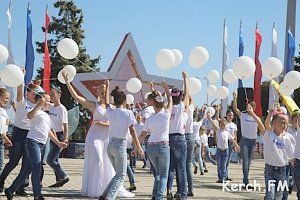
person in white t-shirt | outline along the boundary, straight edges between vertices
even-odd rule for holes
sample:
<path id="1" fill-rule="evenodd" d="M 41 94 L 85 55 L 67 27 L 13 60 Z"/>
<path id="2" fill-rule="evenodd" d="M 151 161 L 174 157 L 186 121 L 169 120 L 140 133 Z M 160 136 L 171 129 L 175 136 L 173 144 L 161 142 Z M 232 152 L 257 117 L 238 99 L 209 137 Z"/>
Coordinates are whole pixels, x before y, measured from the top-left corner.
<path id="1" fill-rule="evenodd" d="M 57 139 L 62 142 L 68 143 L 68 132 L 69 128 L 68 123 L 68 117 L 67 110 L 63 104 L 61 104 L 60 100 L 61 96 L 61 92 L 62 92 L 60 87 L 52 85 L 51 87 L 50 94 L 51 102 L 53 102 L 54 103 L 49 105 L 49 111 L 48 113 L 50 117 L 54 124 L 54 129 L 56 133 Z M 52 185 L 48 186 L 51 187 L 61 187 L 66 183 L 70 180 L 69 179 L 59 163 L 59 157 L 61 150 L 54 142 L 50 141 L 50 149 L 47 158 L 47 163 L 54 171 L 56 179 L 56 183 Z"/>
<path id="2" fill-rule="evenodd" d="M 202 143 L 202 141 L 200 135 L 200 128 L 202 125 L 203 120 L 197 121 L 198 117 L 197 111 L 196 113 L 195 111 L 193 118 L 193 132 L 195 135 L 195 145 L 193 158 L 194 174 L 198 174 L 197 173 L 199 167 L 200 173 L 202 175 L 204 175 L 204 170 L 202 156 L 202 152 L 204 152 L 204 146 Z"/>
<path id="3" fill-rule="evenodd" d="M 296 114 L 297 127 L 296 142 L 296 144 L 294 154 L 294 162 L 293 160 L 294 166 L 294 174 L 295 182 L 297 190 L 297 198 L 300 199 L 300 126 L 300 111 L 298 111 L 300 110 L 294 111 L 295 116 Z"/>
<path id="4" fill-rule="evenodd" d="M 28 132 L 30 129 L 30 121 L 27 117 L 27 112 L 35 107 L 35 96 L 37 91 L 43 91 L 43 89 L 39 86 L 40 82 L 36 81 L 37 82 L 30 82 L 26 87 L 25 99 L 23 94 L 24 85 L 22 84 L 17 87 L 16 107 L 15 120 L 12 135 L 11 141 L 13 145 L 9 149 L 9 162 L 5 166 L 0 176 L 0 194 L 4 189 L 4 184 L 6 179 L 10 173 L 18 164 L 22 157 L 22 162 L 21 171 L 25 164 L 27 159 L 27 155 L 25 149 L 25 143 Z M 30 183 L 27 178 L 25 182 L 19 188 L 16 192 L 17 195 L 21 195 L 26 196 L 27 194 L 23 188 Z"/>
<path id="5" fill-rule="evenodd" d="M 166 189 L 168 177 L 170 158 L 169 135 L 169 126 L 171 113 L 173 105 L 172 98 L 169 91 L 167 84 L 163 83 L 162 85 L 164 88 L 168 98 L 168 104 L 165 110 L 164 107 L 164 97 L 157 93 L 154 103 L 155 114 L 150 117 L 146 119 L 145 123 L 143 127 L 143 131 L 139 139 L 142 140 L 150 132 L 150 136 L 148 142 L 148 151 L 149 157 L 154 167 L 155 171 L 154 178 L 155 176 L 154 184 L 152 192 L 152 200 L 162 200 Z"/>
<path id="6" fill-rule="evenodd" d="M 107 150 L 109 158 L 116 172 L 115 176 L 111 180 L 107 187 L 99 198 L 100 200 L 111 199 L 115 199 L 117 195 L 117 192 L 122 185 L 124 181 L 126 175 L 127 165 L 127 155 L 126 148 L 127 144 L 126 137 L 129 127 L 130 134 L 134 145 L 134 149 L 132 153 L 144 158 L 144 153 L 138 140 L 134 126 L 136 124 L 136 120 L 134 116 L 132 111 L 125 109 L 126 105 L 126 94 L 116 86 L 116 88 L 112 90 L 111 95 L 113 98 L 116 108 L 114 109 L 111 108 L 109 102 L 109 82 L 110 81 L 106 80 L 107 87 L 106 94 L 105 103 L 107 107 L 106 115 L 110 123 L 109 126 L 109 136 L 110 138 Z"/>
<path id="7" fill-rule="evenodd" d="M 143 124 L 144 120 L 143 117 L 141 113 L 137 113 L 136 116 L 136 117 L 137 124 L 135 124 L 135 128 L 137 133 L 138 138 L 141 135 L 144 124 L 144 122 Z M 146 158 L 143 159 L 143 164 L 142 168 L 145 168 L 146 166 Z M 143 142 L 141 142 L 141 145 L 144 151 L 145 148 L 145 144 L 144 146 Z"/>
<path id="8" fill-rule="evenodd" d="M 278 113 L 272 116 L 273 109 L 271 109 L 265 121 L 265 131 L 261 132 L 260 133 L 263 138 L 264 146 L 264 150 L 265 168 L 264 172 L 266 188 L 265 195 L 265 199 L 282 199 L 283 195 L 283 189 L 277 186 L 281 185 L 287 185 L 286 180 L 286 166 L 288 165 L 289 161 L 294 159 L 294 154 L 295 148 L 291 141 L 291 137 L 287 135 L 286 131 L 288 124 L 288 117 L 284 114 Z"/>
<path id="9" fill-rule="evenodd" d="M 234 115 L 233 111 L 229 109 L 229 110 L 226 111 L 226 118 L 227 122 L 226 127 L 227 130 L 230 134 L 233 139 L 237 142 L 237 125 L 232 121 L 234 117 Z M 233 181 L 228 176 L 229 165 L 231 160 L 231 156 L 234 150 L 234 146 L 231 140 L 228 141 L 229 150 L 228 155 L 228 159 L 226 163 L 226 180 Z"/>
<path id="10" fill-rule="evenodd" d="M 233 109 L 236 115 L 240 118 L 241 128 L 241 135 L 240 145 L 241 149 L 240 153 L 242 160 L 243 182 L 245 186 L 244 189 L 248 188 L 249 189 L 254 189 L 251 185 L 248 186 L 249 182 L 249 173 L 251 160 L 255 152 L 256 145 L 256 141 L 258 130 L 260 132 L 264 131 L 264 127 L 261 121 L 254 112 L 251 112 L 250 109 L 255 111 L 256 106 L 255 101 L 251 101 L 247 104 L 247 108 L 246 112 L 242 112 L 238 109 L 237 104 L 237 95 L 235 91 L 233 94 Z"/>
<path id="11" fill-rule="evenodd" d="M 30 174 L 31 172 L 32 185 L 34 200 L 44 200 L 44 199 L 41 193 L 40 176 L 41 169 L 42 163 L 42 152 L 47 140 L 49 135 L 51 140 L 57 144 L 61 148 L 67 147 L 67 144 L 59 141 L 56 137 L 53 129 L 54 125 L 48 114 L 43 110 L 46 110 L 49 102 L 46 101 L 45 93 L 40 92 L 36 94 L 35 98 L 36 106 L 32 110 L 28 112 L 27 116 L 30 120 L 31 128 L 27 136 L 26 141 L 25 148 L 28 158 L 26 162 L 24 167 L 9 188 L 5 190 L 5 194 L 8 200 L 13 198 L 13 194 Z"/>
<path id="12" fill-rule="evenodd" d="M 227 180 L 226 179 L 226 163 L 228 159 L 229 146 L 228 143 L 229 139 L 233 143 L 237 150 L 238 151 L 241 149 L 229 132 L 226 127 L 227 123 L 227 120 L 223 118 L 218 120 L 218 125 L 214 123 L 210 117 L 209 118 L 209 119 L 213 126 L 213 128 L 216 132 L 216 136 L 217 150 L 216 155 L 217 161 L 217 165 L 218 179 L 217 183 L 222 183 Z"/>
<path id="13" fill-rule="evenodd" d="M 10 95 L 9 91 L 4 88 L 0 88 L 0 172 L 2 172 L 4 165 L 4 144 L 6 143 L 7 146 L 12 146 L 12 143 L 6 134 L 8 129 L 8 124 L 9 118 L 5 109 L 4 106 L 8 103 Z"/>

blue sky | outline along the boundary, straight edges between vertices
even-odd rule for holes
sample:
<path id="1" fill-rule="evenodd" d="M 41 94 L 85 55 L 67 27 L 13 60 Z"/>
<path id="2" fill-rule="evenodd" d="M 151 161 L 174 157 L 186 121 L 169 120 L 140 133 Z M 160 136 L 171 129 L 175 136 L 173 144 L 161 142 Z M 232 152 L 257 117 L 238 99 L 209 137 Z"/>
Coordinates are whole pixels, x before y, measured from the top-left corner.
<path id="1" fill-rule="evenodd" d="M 271 32 L 274 21 L 278 36 L 278 54 L 280 61 L 284 61 L 285 22 L 286 18 L 286 1 L 262 0 L 189 0 L 185 1 L 161 0 L 144 1 L 140 0 L 122 1 L 112 0 L 108 1 L 100 0 L 96 1 L 76 0 L 76 5 L 83 10 L 84 18 L 83 28 L 86 36 L 84 43 L 89 54 L 93 57 L 101 55 L 102 59 L 99 65 L 102 71 L 106 71 L 126 33 L 131 31 L 141 57 L 148 73 L 159 75 L 161 74 L 155 63 L 155 56 L 158 50 L 165 48 L 176 48 L 181 50 L 184 57 L 181 65 L 167 71 L 163 73 L 170 77 L 181 78 L 181 71 L 186 70 L 192 76 L 204 77 L 212 68 L 221 72 L 222 61 L 223 29 L 224 18 L 227 22 L 228 34 L 229 69 L 238 55 L 238 37 L 240 20 L 242 20 L 242 29 L 245 48 L 244 55 L 254 58 L 255 32 L 256 21 L 258 21 L 258 27 L 263 36 L 260 58 L 261 64 L 271 53 Z M 26 17 L 27 1 L 16 1 L 12 2 L 11 14 L 13 20 L 12 29 L 12 41 L 13 51 L 17 64 L 25 65 Z M 33 27 L 33 41 L 43 41 L 44 33 L 40 30 L 44 23 L 45 8 L 48 3 L 50 16 L 56 16 L 58 11 L 53 8 L 53 1 L 30 1 L 32 11 L 31 16 Z M 209 51 L 210 57 L 208 63 L 200 69 L 188 69 L 188 58 L 190 50 L 196 46 L 203 46 Z M 8 2 L 2 1 L 0 7 L 0 43 L 7 46 L 7 18 L 6 13 Z M 195 104 L 200 105 L 206 101 L 206 82 L 202 79 L 202 89 L 200 95 L 195 96 Z M 36 68 L 42 66 L 42 55 L 36 54 L 35 64 Z M 296 36 L 296 55 L 298 55 L 300 41 Z M 230 93 L 238 87 L 236 82 L 229 87 Z M 252 87 L 253 79 L 246 81 L 245 86 Z M 299 21 L 299 4 L 296 22 Z M 296 34 L 300 32 L 300 28 L 296 26 Z M 215 99 L 209 96 L 209 101 Z M 221 85 L 219 80 L 217 85 Z"/>

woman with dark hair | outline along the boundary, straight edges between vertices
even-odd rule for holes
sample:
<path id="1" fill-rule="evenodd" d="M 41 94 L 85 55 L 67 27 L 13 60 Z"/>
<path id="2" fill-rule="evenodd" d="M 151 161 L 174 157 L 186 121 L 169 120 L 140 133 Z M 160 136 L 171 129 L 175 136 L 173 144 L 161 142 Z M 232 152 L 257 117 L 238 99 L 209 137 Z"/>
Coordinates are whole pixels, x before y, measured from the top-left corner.
<path id="1" fill-rule="evenodd" d="M 150 136 L 147 143 L 149 156 L 155 170 L 154 177 L 154 184 L 152 192 L 152 200 L 162 200 L 164 195 L 165 190 L 167 185 L 169 166 L 170 158 L 169 135 L 169 126 L 171 113 L 173 105 L 172 100 L 167 84 L 163 83 L 164 88 L 168 98 L 168 104 L 166 109 L 164 109 L 164 98 L 159 93 L 154 100 L 154 106 L 155 114 L 148 118 L 145 122 L 142 133 L 139 140 L 143 140 L 149 132 Z"/>
<path id="2" fill-rule="evenodd" d="M 187 183 L 186 166 L 187 148 L 187 144 L 184 133 L 184 124 L 183 114 L 186 109 L 188 105 L 188 98 L 189 94 L 188 87 L 187 74 L 184 72 L 182 72 L 182 76 L 184 81 L 184 96 L 182 95 L 182 91 L 176 88 L 171 89 L 171 94 L 173 101 L 173 106 L 170 121 L 169 131 L 170 153 L 170 164 L 168 180 L 167 187 L 167 199 L 173 199 L 172 191 L 171 191 L 173 183 L 175 168 L 176 170 L 176 176 L 178 192 L 178 195 L 180 195 L 181 199 L 187 199 Z"/>
<path id="3" fill-rule="evenodd" d="M 109 143 L 107 149 L 108 156 L 115 170 L 116 174 L 111 180 L 102 194 L 99 198 L 101 200 L 106 200 L 104 199 L 112 200 L 116 198 L 117 192 L 122 185 L 124 181 L 126 175 L 127 163 L 127 142 L 126 137 L 129 129 L 132 140 L 134 145 L 134 149 L 132 153 L 138 155 L 142 158 L 144 157 L 144 153 L 142 149 L 138 140 L 136 132 L 134 126 L 136 124 L 136 120 L 134 116 L 132 111 L 125 109 L 126 105 L 126 95 L 118 86 L 111 92 L 114 102 L 116 108 L 114 109 L 110 107 L 109 100 L 109 82 L 110 81 L 106 80 L 106 84 L 107 86 L 105 102 L 107 110 L 106 115 L 110 123 L 109 126 Z"/>

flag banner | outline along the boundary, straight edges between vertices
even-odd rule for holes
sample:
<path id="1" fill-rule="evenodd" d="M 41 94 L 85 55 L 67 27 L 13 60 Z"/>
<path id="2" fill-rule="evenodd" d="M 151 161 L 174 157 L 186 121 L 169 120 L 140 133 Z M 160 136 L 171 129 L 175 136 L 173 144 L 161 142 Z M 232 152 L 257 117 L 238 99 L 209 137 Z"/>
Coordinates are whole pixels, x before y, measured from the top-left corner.
<path id="1" fill-rule="evenodd" d="M 276 91 L 276 90 L 270 81 L 269 88 L 269 102 L 268 108 L 269 110 L 273 108 L 274 108 L 275 102 L 279 102 L 279 96 Z M 276 57 L 277 59 L 277 33 L 275 28 L 273 26 L 272 33 L 272 44 L 271 57 Z M 279 77 L 273 79 L 278 82 L 279 82 Z"/>
<path id="2" fill-rule="evenodd" d="M 239 57 L 243 56 L 244 49 L 244 45 L 243 41 L 241 28 L 240 27 L 239 38 Z M 243 84 L 241 79 L 239 79 L 238 82 L 238 87 L 241 88 L 243 87 Z"/>
<path id="3" fill-rule="evenodd" d="M 256 40 L 255 45 L 255 63 L 256 67 L 254 79 L 254 100 L 256 104 L 256 107 L 255 112 L 257 116 L 261 117 L 262 115 L 261 96 L 261 85 L 262 73 L 261 64 L 259 60 L 260 47 L 262 42 L 262 36 L 257 28 L 256 27 L 255 36 Z"/>
<path id="4" fill-rule="evenodd" d="M 288 73 L 290 71 L 294 70 L 294 62 L 293 64 L 294 60 L 295 46 L 295 40 L 290 30 L 288 30 L 288 49 L 287 60 L 286 73 Z"/>
<path id="5" fill-rule="evenodd" d="M 43 88 L 46 93 L 50 93 L 50 87 L 51 69 L 51 64 L 49 52 L 47 41 L 47 36 L 48 28 L 50 21 L 50 19 L 48 15 L 48 9 L 46 9 L 45 20 L 45 34 L 44 51 L 44 64 L 43 81 Z"/>
<path id="6" fill-rule="evenodd" d="M 34 51 L 32 41 L 32 25 L 31 21 L 30 16 L 31 11 L 29 6 L 28 5 L 27 14 L 27 30 L 26 47 L 26 56 L 25 69 L 26 73 L 25 74 L 25 78 L 24 83 L 25 81 L 25 87 L 31 82 L 33 74 L 34 64 L 34 59 L 35 59 L 34 55 Z"/>
<path id="7" fill-rule="evenodd" d="M 228 85 L 224 80 L 223 76 L 224 72 L 228 69 L 228 65 L 229 55 L 227 49 L 227 48 L 228 30 L 226 24 L 226 22 L 224 22 L 224 26 L 223 41 L 223 54 L 222 71 L 222 86 L 228 87 Z M 221 117 L 225 117 L 226 115 L 227 108 L 228 102 L 228 97 L 227 97 L 221 101 L 221 109 L 222 107 L 221 113 Z"/>

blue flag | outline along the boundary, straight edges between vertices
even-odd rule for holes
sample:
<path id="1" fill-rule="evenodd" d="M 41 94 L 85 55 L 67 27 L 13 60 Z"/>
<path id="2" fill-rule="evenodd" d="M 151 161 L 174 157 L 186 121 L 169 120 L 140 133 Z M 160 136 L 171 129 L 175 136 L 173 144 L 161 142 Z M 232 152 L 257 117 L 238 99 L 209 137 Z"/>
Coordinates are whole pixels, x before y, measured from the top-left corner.
<path id="1" fill-rule="evenodd" d="M 239 57 L 242 56 L 243 56 L 244 49 L 244 45 L 242 35 L 241 29 L 240 28 L 239 37 Z M 241 88 L 243 87 L 242 79 L 241 81 L 239 78 L 238 83 L 238 87 Z"/>
<path id="2" fill-rule="evenodd" d="M 286 73 L 288 73 L 290 71 L 294 70 L 293 67 L 294 58 L 295 48 L 295 40 L 290 30 L 288 30 L 288 47 L 287 60 Z"/>
<path id="3" fill-rule="evenodd" d="M 33 74 L 34 64 L 34 58 L 35 60 L 33 47 L 32 40 L 32 25 L 31 21 L 30 16 L 31 11 L 29 6 L 28 5 L 27 14 L 27 30 L 26 47 L 26 56 L 25 71 L 26 69 L 25 79 L 24 81 L 26 86 L 31 82 Z"/>

